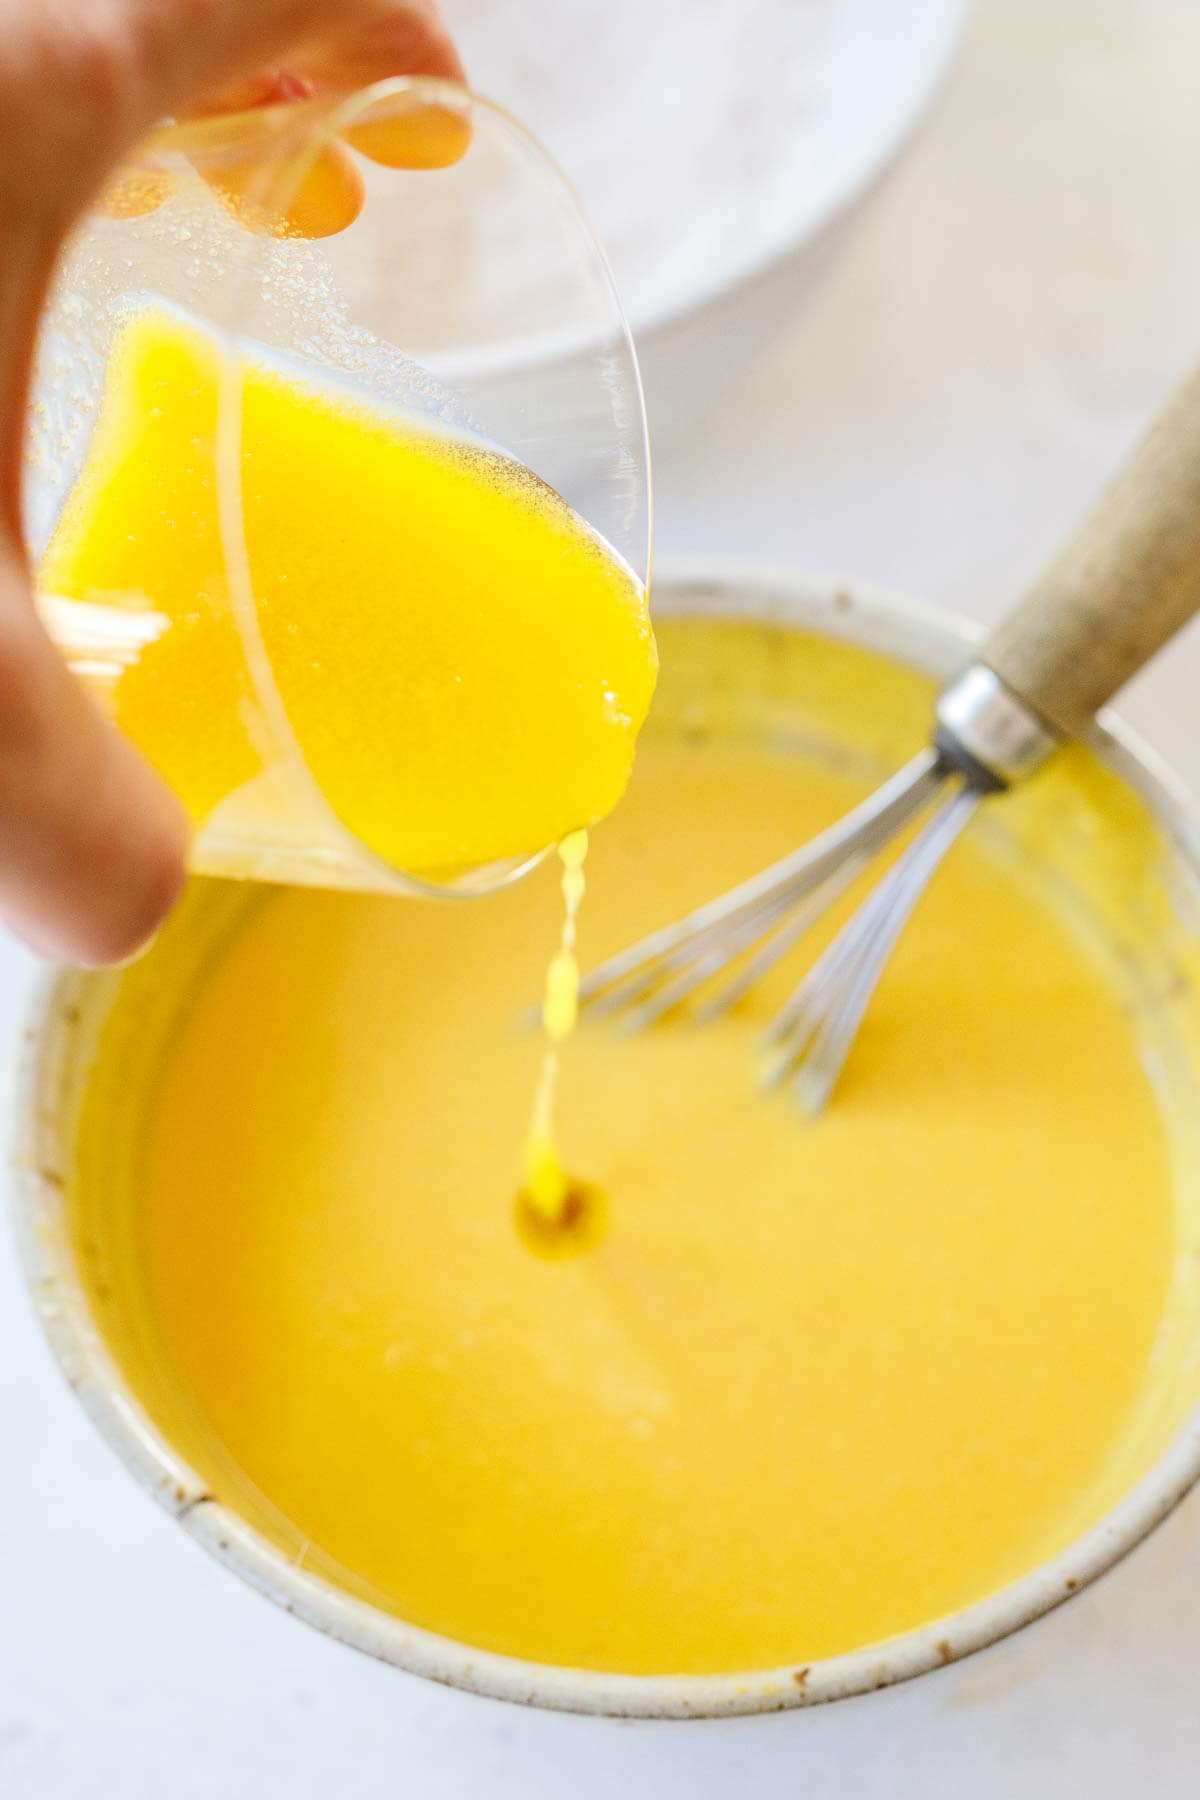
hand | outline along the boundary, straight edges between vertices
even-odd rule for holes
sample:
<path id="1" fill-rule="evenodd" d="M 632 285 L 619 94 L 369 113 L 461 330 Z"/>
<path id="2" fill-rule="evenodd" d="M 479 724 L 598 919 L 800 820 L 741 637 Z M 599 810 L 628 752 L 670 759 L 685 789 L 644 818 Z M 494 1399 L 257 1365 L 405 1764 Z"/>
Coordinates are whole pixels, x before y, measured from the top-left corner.
<path id="1" fill-rule="evenodd" d="M 25 411 L 38 320 L 63 240 L 80 216 L 99 200 L 127 151 L 158 119 L 355 86 L 389 75 L 423 73 L 461 79 L 462 69 L 431 0 L 0 0 L 0 915 L 34 948 L 59 960 L 92 964 L 121 960 L 140 948 L 161 922 L 182 886 L 187 827 L 177 802 L 71 675 L 37 619 L 21 525 L 20 487 Z M 356 211 L 353 164 L 336 148 L 328 153 L 344 177 L 342 200 L 321 229 L 336 229 Z M 356 146 L 388 161 L 386 142 Z"/>

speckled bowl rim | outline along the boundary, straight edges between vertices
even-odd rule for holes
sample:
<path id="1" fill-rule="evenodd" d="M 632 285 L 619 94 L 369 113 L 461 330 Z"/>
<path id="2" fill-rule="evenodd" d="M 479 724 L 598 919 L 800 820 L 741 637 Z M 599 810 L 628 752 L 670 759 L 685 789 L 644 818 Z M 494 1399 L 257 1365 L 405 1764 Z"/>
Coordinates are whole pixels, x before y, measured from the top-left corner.
<path id="1" fill-rule="evenodd" d="M 411 1673 L 493 1698 L 577 1713 L 664 1719 L 728 1717 L 781 1710 L 868 1693 L 945 1666 L 998 1641 L 1068 1600 L 1111 1568 L 1167 1517 L 1200 1477 L 1200 1407 L 1194 1411 L 1147 1476 L 1097 1525 L 1050 1561 L 988 1598 L 897 1638 L 837 1657 L 764 1670 L 705 1676 L 620 1675 L 539 1664 L 483 1651 L 407 1624 L 303 1569 L 208 1493 L 204 1482 L 153 1426 L 123 1378 L 91 1317 L 64 1225 L 64 1169 L 71 1152 L 57 1112 L 61 1077 L 75 1049 L 78 1005 L 98 976 L 66 971 L 47 978 L 35 1000 L 24 1044 L 17 1097 L 15 1219 L 22 1265 L 45 1335 L 80 1403 L 119 1458 L 192 1537 L 254 1588 L 319 1631 Z M 801 577 L 779 567 L 708 560 L 674 563 L 656 577 L 655 603 L 658 614 L 748 618 L 811 630 L 889 654 L 939 678 L 951 672 L 979 632 L 962 622 L 867 586 L 834 579 Z M 1091 740 L 1102 761 L 1141 794 L 1184 859 L 1200 871 L 1200 825 L 1186 793 L 1133 734 L 1107 716 Z"/>

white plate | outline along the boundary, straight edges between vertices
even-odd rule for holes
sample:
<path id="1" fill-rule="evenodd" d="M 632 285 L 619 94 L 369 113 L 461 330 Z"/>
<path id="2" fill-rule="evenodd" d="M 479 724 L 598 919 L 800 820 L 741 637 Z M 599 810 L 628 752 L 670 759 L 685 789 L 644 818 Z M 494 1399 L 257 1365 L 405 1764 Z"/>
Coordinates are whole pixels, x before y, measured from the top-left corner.
<path id="1" fill-rule="evenodd" d="M 525 0 L 503 7 L 490 0 L 444 0 L 473 84 L 508 107 L 536 133 L 574 181 L 610 258 L 633 329 L 644 334 L 702 305 L 802 245 L 848 205 L 894 153 L 927 104 L 958 40 L 966 0 L 637 0 Z"/>

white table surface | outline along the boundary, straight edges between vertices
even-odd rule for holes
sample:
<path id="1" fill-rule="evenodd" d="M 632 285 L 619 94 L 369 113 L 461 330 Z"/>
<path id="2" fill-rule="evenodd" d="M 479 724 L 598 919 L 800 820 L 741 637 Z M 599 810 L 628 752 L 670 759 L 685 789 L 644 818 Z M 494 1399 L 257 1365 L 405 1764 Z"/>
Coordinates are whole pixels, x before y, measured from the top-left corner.
<path id="1" fill-rule="evenodd" d="M 657 466 L 659 551 L 765 557 L 872 579 L 987 617 L 1035 570 L 1167 385 L 1200 350 L 1200 7 L 1192 0 L 980 0 L 960 64 L 919 140 L 818 266 L 788 271 L 648 357 L 651 397 L 662 399 L 690 360 L 696 386 L 722 365 L 731 379 L 662 449 Z M 1007 1645 L 902 1689 L 808 1713 L 711 1725 L 628 1724 L 538 1715 L 437 1690 L 319 1639 L 217 1569 L 135 1489 L 69 1398 L 37 1334 L 6 1243 L 0 1254 L 0 1789 L 3 1800 L 462 1800 L 725 1799 L 803 1794 L 812 1799 L 1115 1800 L 1152 1791 L 1162 1800 L 1195 1795 L 1200 1744 L 1200 1495 L 1106 1581 Z M 1200 646 L 1194 641 L 1140 685 L 1128 709 L 1192 776 L 1200 773 Z M 0 944 L 0 1013 L 6 1028 L 30 969 L 22 954 Z"/>

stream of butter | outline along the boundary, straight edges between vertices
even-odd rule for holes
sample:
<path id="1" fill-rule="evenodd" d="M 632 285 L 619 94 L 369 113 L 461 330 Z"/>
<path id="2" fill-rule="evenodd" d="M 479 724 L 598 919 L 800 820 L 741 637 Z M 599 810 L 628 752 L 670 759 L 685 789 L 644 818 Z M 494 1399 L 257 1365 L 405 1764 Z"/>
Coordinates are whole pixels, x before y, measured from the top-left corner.
<path id="1" fill-rule="evenodd" d="M 524 1148 L 522 1196 L 547 1225 L 561 1222 L 571 1185 L 560 1158 L 555 1127 L 555 1108 L 562 1048 L 576 1027 L 580 973 L 576 952 L 577 918 L 585 890 L 584 865 L 588 847 L 587 831 L 577 831 L 563 840 L 558 849 L 562 870 L 561 884 L 564 908 L 559 946 L 548 967 L 542 1009 L 542 1023 L 546 1041 L 536 1086 L 532 1114 Z"/>

